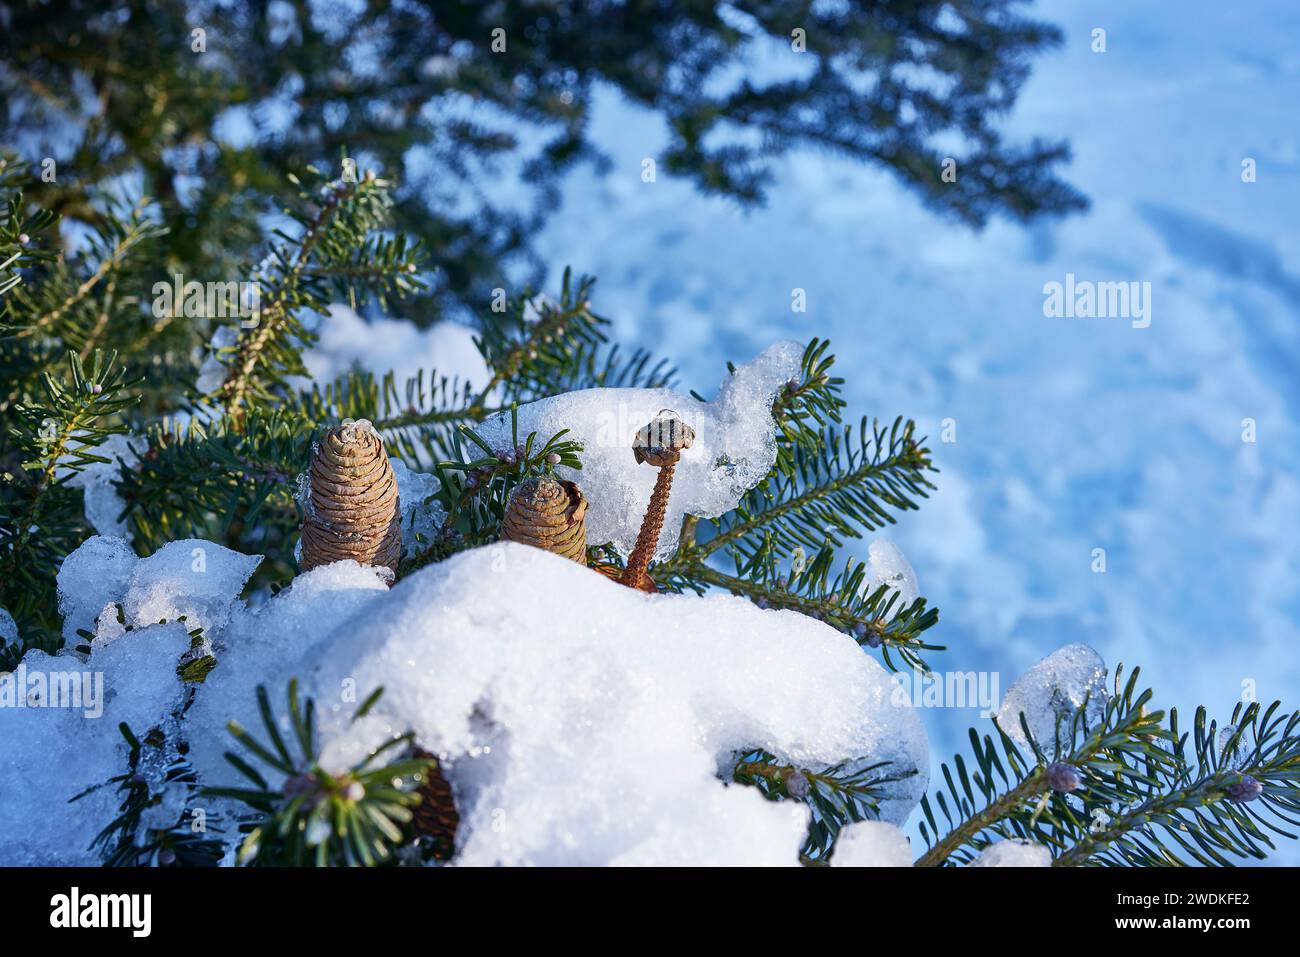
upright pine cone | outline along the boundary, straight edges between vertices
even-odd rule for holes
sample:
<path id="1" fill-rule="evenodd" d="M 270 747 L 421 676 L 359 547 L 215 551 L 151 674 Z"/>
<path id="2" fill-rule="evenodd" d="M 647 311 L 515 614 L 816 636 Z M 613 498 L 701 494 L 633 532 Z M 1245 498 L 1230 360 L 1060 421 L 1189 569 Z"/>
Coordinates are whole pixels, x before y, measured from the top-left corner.
<path id="1" fill-rule="evenodd" d="M 430 839 L 433 843 L 433 857 L 438 860 L 449 860 L 454 854 L 459 817 L 450 785 L 443 774 L 440 765 L 435 761 L 429 768 L 417 793 L 423 798 L 412 810 L 411 832 L 416 836 Z M 431 753 L 417 747 L 414 751 L 414 757 L 426 759 L 435 758 Z"/>
<path id="2" fill-rule="evenodd" d="M 304 522 L 301 528 L 300 571 L 345 559 L 396 571 L 402 551 L 400 502 L 395 477 L 380 437 L 368 421 L 349 421 L 325 431 L 314 449 L 303 491 Z"/>
<path id="3" fill-rule="evenodd" d="M 503 521 L 502 534 L 504 539 L 538 547 L 574 561 L 585 563 L 586 551 L 585 512 L 588 504 L 577 485 L 568 481 L 561 481 L 549 476 L 528 478 L 515 487 L 510 496 Z"/>

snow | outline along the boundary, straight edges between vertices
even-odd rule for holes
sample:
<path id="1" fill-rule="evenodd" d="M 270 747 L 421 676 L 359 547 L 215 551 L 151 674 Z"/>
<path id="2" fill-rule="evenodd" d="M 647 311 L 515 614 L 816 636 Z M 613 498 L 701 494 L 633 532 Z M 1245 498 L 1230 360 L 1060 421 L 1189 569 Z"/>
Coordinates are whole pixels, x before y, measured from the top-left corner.
<path id="1" fill-rule="evenodd" d="M 225 625 L 237 602 L 239 593 L 261 560 L 261 556 L 249 556 L 205 540 L 188 539 L 168 543 L 133 567 L 123 604 L 127 624 L 138 627 L 147 624 L 184 618 L 189 629 L 202 628 L 206 632 L 218 630 Z"/>
<path id="2" fill-rule="evenodd" d="M 18 628 L 16 622 L 9 611 L 0 605 L 0 648 L 5 647 L 8 643 L 16 642 L 19 636 Z"/>
<path id="3" fill-rule="evenodd" d="M 433 474 L 414 470 L 398 459 L 392 459 L 391 464 L 396 481 L 401 509 L 401 524 L 403 539 L 403 555 L 409 557 L 425 549 L 438 535 L 446 518 L 446 511 L 434 497 L 441 487 L 440 480 Z"/>
<path id="4" fill-rule="evenodd" d="M 475 332 L 468 327 L 446 320 L 422 330 L 408 321 L 378 316 L 368 321 L 346 305 L 334 304 L 315 326 L 319 341 L 304 354 L 304 364 L 321 387 L 357 368 L 373 373 L 378 381 L 391 370 L 400 395 L 404 395 L 406 381 L 423 371 L 426 391 L 430 374 L 482 387 L 490 380 L 485 364 L 474 342 Z"/>
<path id="5" fill-rule="evenodd" d="M 68 646 L 76 646 L 78 630 L 94 632 L 97 620 L 107 605 L 122 600 L 138 558 L 126 539 L 104 536 L 92 536 L 62 561 L 57 577 L 59 611 L 64 616 L 63 637 Z"/>
<path id="6" fill-rule="evenodd" d="M 1247 765 L 1250 760 L 1252 753 L 1249 734 L 1243 734 L 1238 740 L 1235 747 L 1229 751 L 1233 735 L 1237 733 L 1238 729 L 1236 725 L 1228 724 L 1220 729 L 1217 740 L 1219 763 L 1221 767 L 1237 770 Z"/>
<path id="7" fill-rule="evenodd" d="M 346 631 L 354 617 L 368 613 L 376 602 L 388 594 L 387 569 L 362 565 L 350 560 L 321 566 L 295 577 L 290 587 L 278 593 L 268 601 L 236 615 L 219 637 L 218 666 L 205 678 L 199 698 L 199 713 L 208 712 L 207 724 L 192 711 L 186 719 L 192 733 L 211 737 L 216 745 L 224 745 L 228 740 L 224 722 L 234 714 L 225 714 L 229 702 L 260 682 L 270 682 L 269 690 L 277 700 L 282 700 L 283 686 L 274 688 L 278 673 L 294 672 L 298 654 L 311 654 L 332 631 Z M 245 726 L 256 729 L 261 724 L 251 723 Z"/>
<path id="8" fill-rule="evenodd" d="M 866 572 L 861 590 L 863 595 L 869 595 L 882 585 L 887 586 L 886 600 L 896 595 L 895 603 L 891 610 L 891 617 L 910 607 L 920 595 L 916 573 L 899 547 L 889 539 L 879 538 L 870 542 L 866 564 Z"/>
<path id="9" fill-rule="evenodd" d="M 21 666 L 35 673 L 82 671 L 103 676 L 100 716 L 65 707 L 0 707 L 0 738 L 13 743 L 0 759 L 0 827 L 9 835 L 31 817 L 19 840 L 0 846 L 0 863 L 92 863 L 85 847 L 116 811 L 116 797 L 104 789 L 65 809 L 68 798 L 123 771 L 126 751 L 115 728 L 123 720 L 139 735 L 163 728 L 171 755 L 182 733 L 204 785 L 238 784 L 223 756 L 230 747 L 228 720 L 259 728 L 255 688 L 265 684 L 277 701 L 295 675 L 317 703 L 324 766 L 338 771 L 388 739 L 406 732 L 443 758 L 463 818 L 459 864 L 796 864 L 810 814 L 801 802 L 768 802 L 755 789 L 727 784 L 718 774 L 741 749 L 762 748 L 797 766 L 816 771 L 837 763 L 888 762 L 890 771 L 917 771 L 881 792 L 881 820 L 897 826 L 913 811 L 928 780 L 929 752 L 921 722 L 880 665 L 843 633 L 792 611 L 765 610 L 731 595 L 646 595 L 543 551 L 507 541 L 459 554 L 388 587 L 379 570 L 348 561 L 315 568 L 266 601 L 247 607 L 238 595 L 260 560 L 199 539 L 174 542 L 139 560 L 121 539 L 93 537 L 66 559 L 60 573 L 60 602 L 72 622 L 89 629 L 102 611 L 100 630 L 88 656 L 29 652 Z M 200 626 L 217 661 L 182 720 L 174 714 L 182 686 L 175 671 Z M 177 818 L 184 794 L 169 789 L 150 821 Z M 385 695 L 366 718 L 351 722 L 358 702 L 382 685 Z M 165 760 L 140 771 L 158 789 Z"/>
<path id="10" fill-rule="evenodd" d="M 971 863 L 971 867 L 1051 867 L 1051 854 L 1047 848 L 1027 841 L 1016 839 L 1010 839 L 993 843 L 982 851 Z"/>
<path id="11" fill-rule="evenodd" d="M 82 488 L 84 492 L 84 507 L 87 520 L 102 535 L 131 538 L 129 523 L 118 520 L 125 507 L 125 503 L 112 484 L 117 478 L 123 465 L 129 467 L 137 461 L 147 444 L 143 437 L 113 434 L 93 452 L 111 461 L 105 462 L 93 462 L 76 472 L 61 466 L 57 474 L 68 476 L 67 481 L 68 486 Z"/>
<path id="12" fill-rule="evenodd" d="M 1034 739 L 1049 760 L 1067 753 L 1069 747 L 1070 723 L 1075 714 L 1083 710 L 1088 728 L 1095 728 L 1104 712 L 1109 696 L 1106 665 L 1097 652 L 1087 645 L 1076 643 L 1064 647 L 1043 658 L 1013 683 L 1005 695 L 997 717 L 998 726 L 1017 744 L 1027 760 L 1033 760 L 1033 752 L 1021 726 L 1022 713 Z M 1058 721 L 1062 740 L 1057 748 Z"/>
<path id="13" fill-rule="evenodd" d="M 23 693 L 27 708 L 6 701 L 0 686 L 0 739 L 6 743 L 0 754 L 0 830 L 7 838 L 0 846 L 0 865 L 35 864 L 83 865 L 97 863 L 87 849 L 95 835 L 115 817 L 120 799 L 112 788 L 103 788 L 69 806 L 70 798 L 126 770 L 127 747 L 117 728 L 124 721 L 139 738 L 155 727 L 174 728 L 172 712 L 183 689 L 176 668 L 191 646 L 190 631 L 202 627 L 210 638 L 219 635 L 238 607 L 242 620 L 251 615 L 239 601 L 240 590 L 261 560 L 200 539 L 171 542 L 146 559 L 138 559 L 123 539 L 93 536 L 65 559 L 58 574 L 59 599 L 66 637 L 81 628 L 97 633 L 88 656 L 76 655 L 70 642 L 57 657 L 31 649 L 19 664 L 27 691 L 37 679 L 52 684 L 54 675 L 82 675 L 80 707 L 58 706 L 51 690 L 40 708 L 32 694 Z M 117 623 L 114 605 L 122 605 L 129 630 Z M 166 807 L 175 808 L 176 795 L 169 795 Z M 90 708 L 87 694 L 100 705 Z"/>
<path id="14" fill-rule="evenodd" d="M 850 825 L 841 830 L 836 840 L 831 860 L 832 866 L 841 867 L 910 867 L 914 861 L 911 846 L 906 836 L 897 826 L 881 821 L 862 821 Z"/>
<path id="15" fill-rule="evenodd" d="M 1293 533 L 1300 504 L 1300 237 L 1300 142 L 1293 116 L 1300 96 L 1300 6 L 1277 5 L 1263 18 L 1250 7 L 1212 3 L 1146 4 L 1061 0 L 1027 11 L 1064 29 L 1064 45 L 1033 60 L 1021 99 L 1004 121 L 1009 137 L 1069 138 L 1075 159 L 1061 173 L 1093 200 L 1091 212 L 1023 226 L 1000 219 L 979 234 L 935 213 L 890 173 L 825 153 L 797 150 L 778 163 L 765 207 L 744 211 L 662 171 L 654 184 L 640 182 L 641 158 L 663 155 L 663 121 L 608 90 L 597 90 L 590 130 L 612 159 L 609 177 L 574 174 L 536 247 L 554 286 L 564 264 L 599 277 L 597 307 L 614 322 L 612 339 L 669 357 L 689 387 L 712 382 L 724 360 L 742 358 L 776 338 L 830 337 L 851 415 L 914 416 L 935 454 L 938 491 L 889 531 L 924 577 L 925 595 L 942 613 L 935 667 L 1000 671 L 1004 688 L 1026 663 L 1067 641 L 1087 641 L 1112 663 L 1141 666 L 1159 707 L 1227 715 L 1238 700 L 1300 702 L 1300 538 Z M 1047 319 L 1042 315 L 1042 286 L 1071 272 L 1087 278 L 1153 282 L 1152 324 L 1136 330 L 1126 321 Z M 930 713 L 937 754 L 965 751 L 974 709 Z M 1109 29 L 1109 53 L 1090 52 L 1090 31 L 1100 24 Z M 1258 182 L 1242 183 L 1240 162 L 1247 155 L 1259 161 Z M 1282 845 L 1274 861 L 1300 864 L 1300 845 Z M 807 313 L 791 312 L 793 288 L 807 291 Z M 1106 548 L 1107 573 L 1092 572 L 1091 551 Z M 1258 423 L 1257 442 L 1242 441 L 1242 419 Z M 763 69 L 782 70 L 790 57 L 773 56 Z"/>
<path id="16" fill-rule="evenodd" d="M 73 804 L 67 802 L 76 795 L 126 771 L 128 748 L 117 727 L 124 721 L 138 737 L 164 722 L 178 701 L 183 687 L 176 673 L 177 662 L 191 642 L 184 626 L 178 623 L 141 628 L 104 647 L 95 649 L 87 662 L 66 650 L 56 657 L 37 650 L 28 651 L 14 676 L 23 676 L 29 689 L 35 676 L 48 681 L 70 674 L 91 676 L 79 688 L 92 691 L 100 674 L 100 711 L 85 707 L 54 707 L 54 698 L 46 697 L 46 706 L 38 707 L 34 697 L 27 696 L 28 706 L 0 706 L 0 834 L 0 866 L 37 865 L 86 866 L 99 863 L 89 849 L 92 839 L 117 815 L 120 798 L 113 787 L 101 788 Z"/>
<path id="17" fill-rule="evenodd" d="M 745 492 L 765 477 L 775 461 L 776 447 L 771 405 L 781 388 L 799 372 L 803 349 L 798 343 L 782 340 L 741 366 L 723 382 L 714 400 L 704 403 L 673 389 L 613 388 L 581 390 L 527 404 L 518 408 L 518 434 L 521 440 L 534 431 L 542 442 L 564 429 L 570 430 L 566 438 L 582 443 L 582 470 L 557 467 L 556 474 L 580 484 L 590 502 L 586 518 L 588 544 L 613 543 L 625 557 L 632 550 L 658 474 L 656 467 L 637 464 L 632 451 L 634 435 L 664 410 L 673 410 L 696 432 L 693 447 L 683 451 L 674 473 L 672 491 L 656 558 L 665 559 L 675 550 L 682 519 L 687 514 L 713 518 L 735 507 Z M 510 413 L 499 413 L 475 429 L 492 448 L 506 450 L 512 446 Z"/>
<path id="18" fill-rule="evenodd" d="M 922 773 L 887 787 L 881 818 L 900 823 L 915 806 L 927 780 L 928 754 L 924 730 L 908 704 L 894 701 L 888 674 L 849 638 L 809 618 L 786 611 L 766 611 L 733 596 L 646 596 L 541 550 L 500 542 L 421 570 L 386 591 L 373 571 L 346 565 L 316 569 L 256 610 L 235 616 L 224 635 L 225 648 L 187 718 L 195 765 L 207 783 L 232 783 L 224 725 L 232 717 L 253 729 L 259 724 L 252 686 L 262 681 L 278 696 L 294 674 L 317 701 L 328 767 L 344 767 L 390 736 L 412 729 L 421 745 L 445 757 L 465 826 L 461 864 L 795 864 L 806 824 L 806 808 L 765 801 L 754 789 L 724 785 L 715 772 L 734 750 L 759 746 L 803 767 L 818 768 L 849 759 L 887 760 Z M 379 685 L 386 693 L 369 716 L 352 725 L 356 704 Z"/>
<path id="19" fill-rule="evenodd" d="M 196 390 L 204 396 L 215 392 L 222 386 L 227 374 L 227 364 L 230 354 L 223 350 L 229 350 L 238 343 L 239 333 L 235 326 L 221 325 L 214 330 L 207 353 L 201 365 L 196 381 Z"/>

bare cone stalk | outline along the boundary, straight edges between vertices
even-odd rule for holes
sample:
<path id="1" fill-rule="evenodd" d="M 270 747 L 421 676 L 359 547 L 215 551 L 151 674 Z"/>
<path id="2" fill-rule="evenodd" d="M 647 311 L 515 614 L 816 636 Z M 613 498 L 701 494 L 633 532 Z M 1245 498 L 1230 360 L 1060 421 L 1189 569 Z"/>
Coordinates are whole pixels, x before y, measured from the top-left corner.
<path id="1" fill-rule="evenodd" d="M 648 508 L 637 537 L 637 541 L 619 580 L 621 584 L 647 592 L 656 592 L 656 587 L 648 572 L 649 565 L 655 553 L 665 519 L 675 468 L 682 450 L 691 448 L 696 434 L 675 412 L 663 409 L 654 420 L 638 431 L 633 444 L 634 457 L 638 463 L 646 463 L 659 467 L 659 471 Z"/>
<path id="2" fill-rule="evenodd" d="M 644 591 L 653 592 L 657 590 L 648 573 L 648 567 L 657 547 L 665 518 L 676 462 L 674 461 L 660 468 L 646 515 L 639 531 L 637 541 L 620 578 L 620 583 Z"/>

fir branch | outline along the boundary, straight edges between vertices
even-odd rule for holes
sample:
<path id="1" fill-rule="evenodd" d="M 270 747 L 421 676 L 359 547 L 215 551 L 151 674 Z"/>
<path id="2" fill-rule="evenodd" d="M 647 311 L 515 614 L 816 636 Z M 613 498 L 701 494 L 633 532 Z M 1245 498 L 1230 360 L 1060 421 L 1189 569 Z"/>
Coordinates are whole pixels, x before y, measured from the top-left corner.
<path id="1" fill-rule="evenodd" d="M 922 867 L 941 865 L 960 849 L 1010 815 L 1020 810 L 1027 802 L 1041 794 L 1047 789 L 1045 770 L 1040 768 L 992 800 L 984 807 L 961 822 L 916 861 L 915 866 Z M 951 785 L 951 775 L 945 766 L 944 772 Z M 939 798 L 942 805 L 943 800 L 941 794 Z"/>
<path id="2" fill-rule="evenodd" d="M 290 550 L 298 519 L 294 478 L 303 469 L 315 428 L 314 423 L 295 414 L 255 410 L 244 420 L 223 416 L 206 423 L 194 418 L 183 426 L 166 419 L 146 431 L 148 447 L 137 463 L 120 475 L 117 486 L 139 542 L 150 549 L 177 538 L 200 537 L 223 542 L 236 549 L 266 554 L 270 560 L 258 573 L 271 574 L 289 569 Z"/>
<path id="3" fill-rule="evenodd" d="M 75 288 L 59 301 L 15 329 L 13 334 L 20 338 L 41 335 L 66 335 L 58 331 L 60 322 L 80 307 L 100 284 L 116 274 L 132 250 L 140 244 L 164 234 L 166 230 L 145 217 L 149 202 L 147 198 L 141 198 L 132 208 L 125 223 L 111 217 L 97 238 L 98 254 L 96 266 Z"/>
<path id="4" fill-rule="evenodd" d="M 288 722 L 293 750 L 282 735 L 264 687 L 257 688 L 257 698 L 268 743 L 261 742 L 232 720 L 227 729 L 252 759 L 284 778 L 282 786 L 274 789 L 251 761 L 229 751 L 226 760 L 254 786 L 250 788 L 204 788 L 204 796 L 229 799 L 245 804 L 251 813 L 240 822 L 239 830 L 246 835 L 237 855 L 240 865 L 321 866 L 371 866 L 390 862 L 404 839 L 402 828 L 412 819 L 411 809 L 422 800 L 415 790 L 436 759 L 411 758 L 381 763 L 382 756 L 410 748 L 411 734 L 392 738 L 344 771 L 335 773 L 321 766 L 313 701 L 300 701 L 296 678 L 287 687 Z M 352 720 L 362 717 L 377 701 L 383 689 L 377 689 L 363 703 Z"/>
<path id="5" fill-rule="evenodd" d="M 497 540 L 511 491 L 521 482 L 532 476 L 552 473 L 559 466 L 581 470 L 581 445 L 565 437 L 567 429 L 542 440 L 536 432 L 520 438 L 516 407 L 511 407 L 512 447 L 494 450 L 469 427 L 459 426 L 451 441 L 449 458 L 439 463 L 436 470 L 442 484 L 438 495 L 447 513 L 442 541 L 433 545 L 443 555 L 452 547 L 456 550 L 481 545 Z M 418 567 L 424 556 L 418 556 L 415 564 L 406 569 Z"/>
<path id="6" fill-rule="evenodd" d="M 1037 762 L 1032 767 L 1003 729 L 997 727 L 998 745 L 987 734 L 982 740 L 974 729 L 969 733 L 978 770 L 971 777 L 961 756 L 954 757 L 955 777 L 947 764 L 942 767 L 948 798 L 938 789 L 934 797 L 951 828 L 942 839 L 933 838 L 939 831 L 928 794 L 922 800 L 922 834 L 930 848 L 917 862 L 917 866 L 937 866 L 954 859 L 967 862 L 995 836 L 1025 838 L 1047 846 L 1062 846 L 1064 838 L 1057 831 L 1081 827 L 1076 811 L 1062 794 L 1050 793 L 1048 761 L 1022 715 L 1019 722 Z M 1150 689 L 1137 696 L 1136 683 L 1139 671 L 1135 669 L 1122 689 L 1116 674 L 1116 696 L 1109 701 L 1096 727 L 1089 727 L 1087 705 L 1058 718 L 1056 736 L 1060 745 L 1053 756 L 1096 784 L 1104 767 L 1123 753 L 1149 761 L 1161 761 L 1165 753 L 1159 748 L 1161 711 L 1149 715 L 1144 707 L 1151 697 Z"/>
<path id="7" fill-rule="evenodd" d="M 839 396 L 841 380 L 829 374 L 834 360 L 826 340 L 813 339 L 804 350 L 799 374 L 783 388 L 772 406 L 777 429 L 777 460 L 765 480 L 745 494 L 736 508 L 715 519 L 685 518 L 676 554 L 655 566 L 654 577 L 667 590 L 703 592 L 706 587 L 718 587 L 767 607 L 791 609 L 821 620 L 847 633 L 864 646 L 880 647 L 887 666 L 894 668 L 893 653 L 913 667 L 928 668 L 921 653 L 943 648 L 923 641 L 920 634 L 938 622 L 938 612 L 921 599 L 902 609 L 897 593 L 882 586 L 866 590 L 866 566 L 849 558 L 840 574 L 831 576 L 836 550 L 846 540 L 896 521 L 893 512 L 915 509 L 934 486 L 925 473 L 935 471 L 923 439 L 915 438 L 915 423 L 898 418 L 888 428 L 864 417 L 857 431 L 836 426 L 844 403 Z M 734 575 L 719 570 L 710 560 L 728 552 L 735 567 Z M 811 562 L 792 561 L 807 549 L 815 551 Z M 784 575 L 779 566 L 791 558 L 792 574 Z"/>
<path id="8" fill-rule="evenodd" d="M 829 374 L 836 358 L 829 351 L 829 340 L 814 338 L 807 345 L 802 357 L 799 374 L 783 388 L 773 404 L 772 413 L 777 429 L 777 472 L 791 477 L 798 472 L 797 451 L 805 456 L 815 455 L 824 443 L 824 434 L 830 426 L 840 422 L 840 413 L 846 404 L 840 395 L 843 379 Z"/>
<path id="9" fill-rule="evenodd" d="M 1262 713 L 1258 704 L 1238 705 L 1222 734 L 1199 708 L 1190 750 L 1188 736 L 1179 733 L 1176 713 L 1171 712 L 1168 729 L 1162 727 L 1163 712 L 1146 712 L 1151 690 L 1136 694 L 1137 669 L 1121 687 L 1121 670 L 1115 677 L 1115 693 L 1093 728 L 1088 726 L 1087 705 L 1057 723 L 1057 747 L 1050 761 L 1021 718 L 1034 763 L 1029 765 L 1015 744 L 999 729 L 1000 745 L 972 730 L 970 734 L 977 770 L 971 775 L 960 755 L 942 769 L 946 788 L 934 791 L 934 799 L 951 827 L 941 840 L 929 794 L 922 800 L 922 833 L 930 847 L 916 864 L 924 867 L 969 860 L 996 839 L 1024 839 L 1050 849 L 1056 866 L 1099 864 L 1178 867 L 1190 860 L 1209 865 L 1229 865 L 1229 856 L 1262 858 L 1273 843 L 1267 832 L 1294 837 L 1276 822 L 1296 826 L 1300 801 L 1300 713 L 1280 714 L 1278 702 Z"/>
<path id="10" fill-rule="evenodd" d="M 914 436 L 915 424 L 899 417 L 889 429 L 865 418 L 860 423 L 856 444 L 851 430 L 828 428 L 821 436 L 820 449 L 810 453 L 801 442 L 789 447 L 789 473 L 776 468 L 764 483 L 747 493 L 735 510 L 712 522 L 717 532 L 697 546 L 704 557 L 728 547 L 748 559 L 771 537 L 787 550 L 797 544 L 819 549 L 826 542 L 839 546 L 844 538 L 855 538 L 896 521 L 890 510 L 916 510 L 916 497 L 926 497 L 933 486 L 924 473 L 934 470 L 928 449 Z"/>
<path id="11" fill-rule="evenodd" d="M 1176 710 L 1170 713 L 1170 735 L 1174 760 L 1158 768 L 1155 780 L 1135 779 L 1135 785 L 1145 795 L 1106 825 L 1091 830 L 1053 862 L 1057 866 L 1097 863 L 1140 866 L 1183 865 L 1185 860 L 1160 845 L 1160 834 L 1174 842 L 1184 857 L 1207 866 L 1230 866 L 1229 856 L 1263 859 L 1274 844 L 1266 831 L 1294 840 L 1296 833 L 1278 825 L 1278 821 L 1295 828 L 1300 824 L 1300 712 L 1284 713 L 1275 701 L 1266 710 L 1255 702 L 1237 705 L 1228 724 L 1222 729 L 1208 719 L 1204 706 L 1197 709 L 1192 736 L 1179 735 Z"/>
<path id="12" fill-rule="evenodd" d="M 731 777 L 734 782 L 755 787 L 769 800 L 780 801 L 791 800 L 806 803 L 811 811 L 810 827 L 800 856 L 804 863 L 814 864 L 823 861 L 831 849 L 838 832 L 850 823 L 878 818 L 880 801 L 889 796 L 889 785 L 903 781 L 918 773 L 916 768 L 890 770 L 890 762 L 868 764 L 858 761 L 847 761 L 816 769 L 790 764 L 762 748 L 737 754 Z"/>
<path id="13" fill-rule="evenodd" d="M 389 372 L 379 381 L 369 372 L 351 372 L 323 387 L 316 385 L 301 393 L 289 407 L 322 428 L 349 418 L 370 420 L 384 437 L 389 452 L 405 460 L 413 467 L 435 463 L 449 455 L 451 431 L 459 426 L 471 424 L 495 410 L 475 408 L 470 383 L 422 371 L 406 381 L 404 389 L 399 391 L 393 373 Z"/>
<path id="14" fill-rule="evenodd" d="M 210 820 L 202 830 L 196 830 L 184 819 L 192 812 L 187 805 L 167 827 L 146 827 L 145 813 L 162 802 L 162 790 L 175 788 L 184 790 L 188 800 L 197 793 L 197 775 L 181 750 L 168 760 L 164 749 L 168 742 L 160 728 L 154 728 L 141 741 L 124 722 L 118 728 L 128 746 L 128 769 L 105 784 L 115 786 L 121 797 L 118 815 L 102 829 L 91 844 L 91 850 L 99 849 L 105 867 L 173 866 L 184 867 L 216 867 L 223 855 L 222 843 Z M 160 791 L 151 790 L 149 777 L 140 772 L 145 764 L 164 765 L 156 775 Z M 72 798 L 73 803 L 98 790 L 93 788 Z"/>
<path id="15" fill-rule="evenodd" d="M 482 334 L 475 341 L 492 374 L 471 405 L 480 410 L 500 391 L 498 405 L 507 406 L 512 401 L 525 402 L 552 393 L 563 380 L 583 374 L 593 349 L 606 340 L 602 329 L 609 322 L 590 311 L 590 293 L 595 279 L 583 276 L 574 288 L 571 270 L 565 268 L 558 303 L 541 296 L 525 296 L 512 302 L 502 313 L 491 312 L 483 317 Z"/>
<path id="16" fill-rule="evenodd" d="M 401 295 L 422 285 L 416 277 L 418 249 L 403 238 L 387 239 L 370 236 L 387 222 L 390 206 L 389 183 L 368 172 L 361 179 L 326 182 L 317 170 L 308 167 L 306 183 L 295 175 L 290 181 L 302 187 L 300 201 L 307 211 L 294 215 L 302 230 L 296 237 L 277 230 L 279 241 L 253 277 L 265 284 L 260 311 L 252 328 L 241 328 L 228 373 L 216 395 L 226 412 L 238 420 L 245 414 L 250 401 L 270 399 L 273 389 L 289 375 L 304 374 L 300 353 L 316 340 L 299 316 L 306 311 L 325 313 L 332 289 L 356 305 L 374 294 L 382 302 L 389 291 Z"/>
<path id="17" fill-rule="evenodd" d="M 28 215 L 21 187 L 28 180 L 27 166 L 11 154 L 0 152 L 0 298 L 23 282 L 22 271 L 39 263 L 54 261 L 58 256 L 54 251 L 42 248 L 37 244 L 40 237 L 57 225 L 59 217 L 45 209 L 38 209 Z M 0 330 L 4 327 L 9 304 L 0 304 Z"/>
<path id="18" fill-rule="evenodd" d="M 475 343 L 492 373 L 486 383 L 473 384 L 422 371 L 399 387 L 391 372 L 378 381 L 369 373 L 351 372 L 324 386 L 314 385 L 291 401 L 293 409 L 321 425 L 349 418 L 369 418 L 396 454 L 415 465 L 430 464 L 452 457 L 453 437 L 460 426 L 469 426 L 518 404 L 582 388 L 661 388 L 672 384 L 676 369 L 642 349 L 624 356 L 617 346 L 606 348 L 601 328 L 607 321 L 591 313 L 588 299 L 594 280 L 580 279 L 576 291 L 567 270 L 558 301 L 528 294 L 506 304 L 504 313 L 487 316 Z"/>
<path id="19" fill-rule="evenodd" d="M 656 360 L 648 351 L 636 350 L 624 358 L 617 346 L 606 349 L 599 344 L 575 346 L 565 368 L 553 367 L 548 373 L 556 378 L 533 383 L 535 388 L 510 390 L 515 397 L 506 405 L 501 391 L 472 390 L 470 383 L 429 374 L 427 393 L 423 374 L 409 379 L 402 398 L 387 376 L 379 393 L 381 400 L 371 404 L 376 414 L 368 415 L 397 453 L 414 464 L 432 463 L 451 456 L 451 437 L 460 426 L 471 426 L 520 403 L 530 402 L 577 389 L 594 388 L 662 388 L 671 386 L 676 371 L 663 359 Z"/>
<path id="20" fill-rule="evenodd" d="M 880 648 L 887 667 L 895 668 L 894 653 L 908 666 L 929 669 L 921 653 L 944 650 L 944 646 L 926 643 L 920 636 L 939 622 L 939 612 L 921 597 L 903 609 L 898 593 L 884 584 L 870 591 L 865 589 L 865 565 L 850 558 L 837 576 L 828 575 L 835 554 L 829 547 L 821 550 L 808 566 L 792 578 L 778 573 L 773 565 L 763 563 L 729 575 L 708 564 L 694 552 L 682 549 L 670 561 L 654 566 L 654 578 L 661 587 L 674 592 L 690 590 L 702 593 L 708 585 L 748 599 L 765 608 L 794 610 L 825 623 L 851 636 L 863 647 Z"/>
<path id="21" fill-rule="evenodd" d="M 127 430 L 115 420 L 138 399 L 122 393 L 130 386 L 114 352 L 106 357 L 97 350 L 87 371 L 76 352 L 68 352 L 68 382 L 60 382 L 46 372 L 42 377 L 45 402 L 37 405 L 20 404 L 15 407 L 17 423 L 8 430 L 18 452 L 26 457 L 20 476 L 6 476 L 0 500 L 0 603 L 34 624 L 51 612 L 56 603 L 52 599 L 54 577 L 60 560 L 80 539 L 84 526 L 79 492 L 66 485 L 67 479 L 91 464 L 111 461 L 94 452 L 110 436 Z"/>
<path id="22" fill-rule="evenodd" d="M 380 432 L 395 432 L 423 425 L 445 425 L 471 421 L 474 417 L 473 396 L 470 383 L 441 376 L 433 369 L 427 374 L 422 370 L 406 380 L 403 390 L 399 391 L 394 374 L 390 371 L 378 380 L 368 371 L 351 371 L 324 385 L 314 383 L 288 403 L 291 408 L 320 425 L 333 424 L 345 418 L 369 419 Z"/>

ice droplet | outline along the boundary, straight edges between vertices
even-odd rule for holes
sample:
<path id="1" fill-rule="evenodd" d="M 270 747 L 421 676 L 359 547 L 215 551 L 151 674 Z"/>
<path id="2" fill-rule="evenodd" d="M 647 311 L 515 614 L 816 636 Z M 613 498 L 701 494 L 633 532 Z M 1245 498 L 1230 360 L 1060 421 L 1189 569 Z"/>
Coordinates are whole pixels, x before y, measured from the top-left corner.
<path id="1" fill-rule="evenodd" d="M 1088 728 L 1099 722 L 1109 698 L 1106 681 L 1108 670 L 1100 655 L 1087 644 L 1076 643 L 1065 646 L 1042 659 L 1015 681 L 1007 692 L 997 716 L 998 725 L 1020 748 L 1025 757 L 1032 760 L 1033 754 L 1020 723 L 1022 712 L 1033 736 L 1049 761 L 1068 753 L 1070 720 L 1083 708 Z M 1057 747 L 1058 721 L 1062 740 Z"/>

